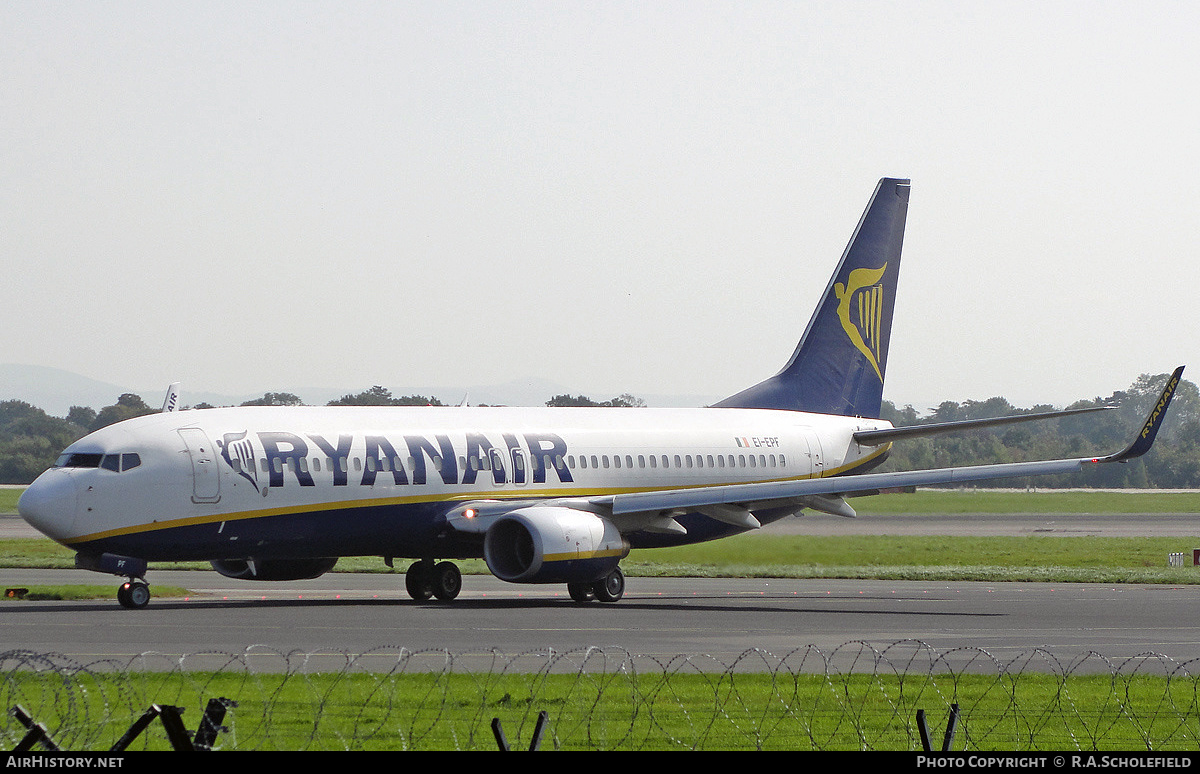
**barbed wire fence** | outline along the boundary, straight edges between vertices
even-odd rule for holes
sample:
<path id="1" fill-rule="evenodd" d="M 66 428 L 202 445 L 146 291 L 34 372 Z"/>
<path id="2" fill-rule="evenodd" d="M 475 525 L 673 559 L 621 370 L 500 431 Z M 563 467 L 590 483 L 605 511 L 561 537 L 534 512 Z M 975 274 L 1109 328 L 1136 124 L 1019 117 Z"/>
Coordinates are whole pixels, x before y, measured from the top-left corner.
<path id="1" fill-rule="evenodd" d="M 83 663 L 59 654 L 15 650 L 0 653 L 0 751 L 27 749 L 37 741 L 64 751 L 171 749 L 169 734 L 147 719 L 179 707 L 199 746 L 201 721 L 214 700 L 228 708 L 205 737 L 213 750 L 494 750 L 498 748 L 556 750 L 920 750 L 932 740 L 953 750 L 1195 750 L 1200 744 L 1200 665 L 1151 653 L 1115 660 L 1091 652 L 1064 660 L 1041 648 L 1003 660 L 978 647 L 939 651 L 920 641 L 906 640 L 884 645 L 853 641 L 832 649 L 804 647 L 782 655 L 751 649 L 728 661 L 704 655 L 648 656 L 608 647 L 512 654 L 380 648 L 358 654 L 333 650 L 284 652 L 254 646 L 241 653 L 202 652 L 178 656 L 155 653 Z"/>

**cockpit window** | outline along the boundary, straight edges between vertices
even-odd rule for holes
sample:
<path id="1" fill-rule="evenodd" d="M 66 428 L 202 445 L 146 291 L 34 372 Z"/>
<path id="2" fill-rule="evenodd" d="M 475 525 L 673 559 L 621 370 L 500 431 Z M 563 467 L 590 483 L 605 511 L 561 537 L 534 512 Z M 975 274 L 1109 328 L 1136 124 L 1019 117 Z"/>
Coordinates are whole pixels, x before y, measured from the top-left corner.
<path id="1" fill-rule="evenodd" d="M 55 464 L 56 467 L 95 468 L 100 466 L 103 455 L 96 453 L 64 453 L 58 459 Z"/>
<path id="2" fill-rule="evenodd" d="M 94 453 L 80 453 L 62 453 L 55 463 L 54 467 L 83 468 L 101 468 L 115 472 L 127 471 L 142 465 L 139 453 L 104 454 Z"/>

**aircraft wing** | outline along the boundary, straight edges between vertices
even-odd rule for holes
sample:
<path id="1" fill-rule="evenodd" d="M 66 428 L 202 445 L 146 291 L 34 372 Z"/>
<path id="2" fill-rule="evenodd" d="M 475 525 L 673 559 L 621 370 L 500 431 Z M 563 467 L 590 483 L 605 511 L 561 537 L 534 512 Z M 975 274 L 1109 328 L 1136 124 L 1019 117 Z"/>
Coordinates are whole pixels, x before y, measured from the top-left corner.
<path id="1" fill-rule="evenodd" d="M 614 518 L 626 514 L 701 508 L 708 506 L 735 505 L 747 508 L 780 507 L 793 502 L 802 507 L 806 498 L 872 494 L 904 487 L 962 483 L 1005 478 L 1073 472 L 1092 464 L 1122 462 L 1144 455 L 1152 446 L 1169 404 L 1179 384 L 1183 369 L 1181 365 L 1170 377 L 1137 436 L 1124 450 L 1107 456 L 856 475 L 788 481 L 706 487 L 690 489 L 626 493 L 591 499 L 590 504 L 611 507 Z"/>
<path id="2" fill-rule="evenodd" d="M 909 487 L 973 482 L 1006 478 L 1074 472 L 1088 465 L 1122 462 L 1141 456 L 1151 448 L 1182 376 L 1183 366 L 1171 375 L 1136 437 L 1122 451 L 1105 456 L 882 473 L 873 473 L 797 480 L 622 493 L 588 498 L 565 498 L 549 503 L 598 513 L 611 519 L 622 532 L 651 527 L 660 531 L 681 531 L 670 515 L 694 509 L 720 520 L 750 528 L 760 526 L 751 511 L 766 508 L 809 508 L 838 515 L 854 516 L 853 510 L 842 498 L 848 496 L 861 496 Z M 460 531 L 479 532 L 507 513 L 536 503 L 532 501 L 479 501 L 462 504 L 446 516 L 451 525 Z"/>

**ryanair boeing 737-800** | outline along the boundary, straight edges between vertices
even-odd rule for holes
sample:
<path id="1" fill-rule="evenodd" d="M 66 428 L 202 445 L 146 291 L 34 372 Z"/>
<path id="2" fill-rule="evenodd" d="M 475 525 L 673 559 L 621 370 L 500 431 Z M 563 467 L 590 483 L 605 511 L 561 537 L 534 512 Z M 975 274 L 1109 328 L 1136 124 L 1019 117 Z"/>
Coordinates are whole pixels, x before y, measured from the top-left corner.
<path id="1" fill-rule="evenodd" d="M 515 583 L 565 583 L 575 601 L 621 599 L 626 584 L 618 563 L 634 548 L 688 544 L 742 533 L 807 509 L 853 517 L 848 497 L 905 487 L 1065 472 L 1136 457 L 1150 448 L 1183 369 L 1176 370 L 1138 437 L 1122 452 L 1102 457 L 890 473 L 870 473 L 885 457 L 892 442 L 907 436 L 1074 413 L 1066 412 L 897 429 L 879 417 L 910 186 L 907 180 L 883 179 L 879 183 L 794 354 L 780 373 L 713 406 L 696 409 L 413 407 L 248 407 L 177 411 L 174 384 L 162 412 L 108 426 L 75 442 L 22 494 L 18 511 L 35 528 L 77 552 L 77 566 L 129 578 L 117 593 L 122 605 L 136 608 L 148 604 L 147 562 L 207 560 L 224 576 L 265 581 L 311 578 L 330 570 L 341 556 L 415 560 L 406 573 L 406 590 L 415 599 L 454 599 L 463 583 L 453 559 L 483 557 L 494 576 Z"/>

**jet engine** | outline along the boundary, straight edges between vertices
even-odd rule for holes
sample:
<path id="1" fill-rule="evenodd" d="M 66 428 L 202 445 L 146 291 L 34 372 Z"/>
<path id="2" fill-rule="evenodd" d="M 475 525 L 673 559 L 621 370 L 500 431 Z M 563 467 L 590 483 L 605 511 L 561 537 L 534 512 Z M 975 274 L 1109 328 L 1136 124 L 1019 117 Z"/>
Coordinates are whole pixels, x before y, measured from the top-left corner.
<path id="1" fill-rule="evenodd" d="M 337 557 L 331 558 L 285 559 L 254 559 L 212 560 L 211 565 L 221 575 L 235 579 L 269 581 L 303 580 L 315 578 L 331 570 L 337 562 Z"/>
<path id="2" fill-rule="evenodd" d="M 592 582 L 607 576 L 629 552 L 629 547 L 613 524 L 592 513 L 560 506 L 533 506 L 511 511 L 487 529 L 484 542 L 484 557 L 490 571 L 501 580 L 517 583 Z"/>

